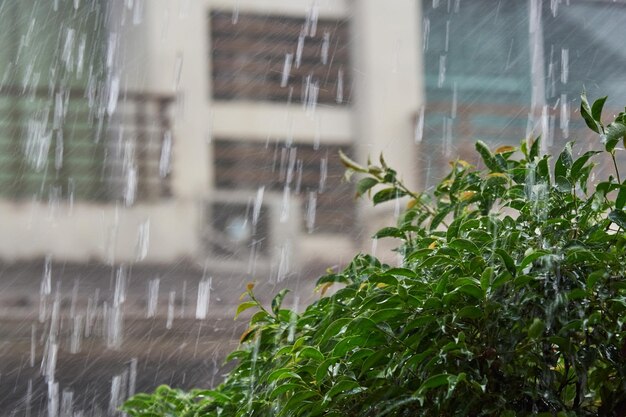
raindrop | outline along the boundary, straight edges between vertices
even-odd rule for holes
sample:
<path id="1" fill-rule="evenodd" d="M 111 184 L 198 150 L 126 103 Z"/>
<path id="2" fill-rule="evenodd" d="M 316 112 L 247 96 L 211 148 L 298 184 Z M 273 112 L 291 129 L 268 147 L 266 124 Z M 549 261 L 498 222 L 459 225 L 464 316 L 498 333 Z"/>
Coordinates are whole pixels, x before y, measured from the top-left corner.
<path id="1" fill-rule="evenodd" d="M 291 185 L 293 179 L 293 175 L 295 167 L 296 162 L 297 148 L 295 147 L 291 147 L 293 148 L 289 148 L 289 156 L 286 175 L 286 181 L 285 179 L 286 184 Z"/>
<path id="2" fill-rule="evenodd" d="M 59 129 L 56 133 L 56 137 L 55 158 L 55 168 L 57 171 L 61 170 L 61 169 L 63 165 L 63 153 L 64 148 L 63 137 L 63 131 Z"/>
<path id="3" fill-rule="evenodd" d="M 143 260 L 147 257 L 149 248 L 150 236 L 150 221 L 151 220 L 147 219 L 139 225 L 138 232 L 137 255 L 136 257 L 137 261 Z"/>
<path id="4" fill-rule="evenodd" d="M 326 65 L 328 61 L 329 46 L 330 40 L 330 34 L 328 31 L 324 31 L 322 44 L 321 49 L 321 61 L 323 65 Z"/>
<path id="5" fill-rule="evenodd" d="M 59 386 L 58 382 L 48 381 L 48 406 L 47 410 L 48 414 L 48 417 L 57 417 L 59 408 Z"/>
<path id="6" fill-rule="evenodd" d="M 290 209 L 290 202 L 291 198 L 290 197 L 291 191 L 289 186 L 285 185 L 283 192 L 283 197 L 281 202 L 280 219 L 280 223 L 285 223 L 289 219 Z"/>
<path id="7" fill-rule="evenodd" d="M 337 88 L 336 99 L 336 103 L 340 104 L 343 103 L 344 93 L 344 74 L 343 69 L 341 66 L 338 70 L 337 79 Z"/>
<path id="8" fill-rule="evenodd" d="M 319 8 L 318 1 L 314 0 L 311 6 L 308 8 L 306 16 L 305 28 L 308 28 L 308 35 L 311 37 L 315 37 L 316 35 L 318 21 L 319 15 Z"/>
<path id="9" fill-rule="evenodd" d="M 233 4 L 232 20 L 231 20 L 233 25 L 237 24 L 239 19 L 239 0 L 236 0 L 234 6 Z"/>
<path id="10" fill-rule="evenodd" d="M 298 41 L 296 51 L 295 62 L 296 68 L 299 68 L 301 64 L 302 60 L 302 55 L 304 46 L 305 36 L 304 32 L 300 31 L 302 32 L 299 34 Z"/>
<path id="11" fill-rule="evenodd" d="M 128 396 L 130 397 L 134 395 L 135 393 L 136 386 L 137 372 L 137 358 L 132 358 L 130 362 L 130 366 L 128 389 Z"/>
<path id="12" fill-rule="evenodd" d="M 293 60 L 293 54 L 291 53 L 286 53 L 284 62 L 283 67 L 281 79 L 281 84 L 280 82 L 281 87 L 285 87 L 287 86 L 290 73 Z"/>
<path id="13" fill-rule="evenodd" d="M 307 211 L 306 218 L 306 224 L 307 230 L 309 234 L 313 232 L 315 227 L 316 208 L 317 200 L 317 195 L 315 191 L 310 191 L 308 195 Z"/>
<path id="14" fill-rule="evenodd" d="M 135 0 L 134 2 L 133 15 L 133 23 L 134 25 L 138 25 L 142 22 L 143 16 L 143 0 Z"/>
<path id="15" fill-rule="evenodd" d="M 425 106 L 421 106 L 418 112 L 417 116 L 417 120 L 415 124 L 415 130 L 414 135 L 415 143 L 421 143 L 423 139 L 424 123 L 425 110 Z"/>
<path id="16" fill-rule="evenodd" d="M 210 276 L 208 279 L 204 279 L 199 282 L 197 302 L 195 319 L 206 319 L 208 313 L 210 301 L 210 295 L 212 278 Z"/>
<path id="17" fill-rule="evenodd" d="M 60 413 L 60 417 L 73 417 L 73 402 L 74 392 L 66 388 L 63 390 L 62 395 Z"/>
<path id="18" fill-rule="evenodd" d="M 430 26 L 430 19 L 426 17 L 426 18 L 423 19 L 423 51 L 425 52 L 428 50 L 429 46 Z"/>
<path id="19" fill-rule="evenodd" d="M 116 49 L 117 39 L 117 34 L 114 32 L 110 32 L 112 33 L 109 33 L 107 50 L 106 61 L 106 67 L 110 70 L 113 66 Z"/>
<path id="20" fill-rule="evenodd" d="M 451 157 L 452 151 L 452 127 L 453 119 L 444 116 L 443 123 L 443 136 L 442 140 L 443 146 L 443 155 L 447 158 Z"/>
<path id="21" fill-rule="evenodd" d="M 75 33 L 75 29 L 67 28 L 66 36 L 61 58 L 66 67 L 71 71 L 72 69 L 72 54 L 74 43 Z"/>
<path id="22" fill-rule="evenodd" d="M 300 194 L 301 190 L 302 179 L 303 169 L 303 161 L 299 158 L 296 163 L 296 167 L 297 175 L 296 180 L 295 193 L 296 195 Z"/>
<path id="23" fill-rule="evenodd" d="M 567 48 L 562 48 L 561 51 L 561 83 L 563 84 L 567 84 L 569 76 L 569 49 Z"/>
<path id="24" fill-rule="evenodd" d="M 149 280 L 148 296 L 147 313 L 147 317 L 150 318 L 155 317 L 157 312 L 159 290 L 160 280 L 159 278 Z"/>
<path id="25" fill-rule="evenodd" d="M 176 292 L 174 291 L 170 291 L 169 294 L 168 301 L 167 318 L 166 325 L 166 329 L 170 330 L 172 328 L 175 311 L 175 302 Z"/>
<path id="26" fill-rule="evenodd" d="M 443 54 L 439 56 L 439 67 L 438 82 L 438 86 L 440 89 L 443 85 L 445 80 L 446 74 L 446 56 L 447 55 Z"/>
<path id="27" fill-rule="evenodd" d="M 262 206 L 265 187 L 264 186 L 260 186 L 257 191 L 257 193 L 254 201 L 252 215 L 252 224 L 254 228 L 257 224 L 259 220 Z"/>
<path id="28" fill-rule="evenodd" d="M 30 356 L 30 367 L 34 367 L 35 363 L 36 349 L 36 325 L 32 323 L 31 328 L 31 335 Z"/>
<path id="29" fill-rule="evenodd" d="M 323 193 L 325 191 L 325 187 L 327 178 L 328 166 L 328 156 L 326 156 L 320 159 L 320 170 L 319 189 L 319 193 Z"/>
<path id="30" fill-rule="evenodd" d="M 171 164 L 172 142 L 172 134 L 170 130 L 168 130 L 164 133 L 159 163 L 159 174 L 161 178 L 165 178 L 170 174 L 171 170 Z"/>
<path id="31" fill-rule="evenodd" d="M 452 99 L 451 116 L 452 119 L 456 118 L 457 114 L 458 100 L 458 92 L 457 83 L 455 80 L 453 83 Z"/>
<path id="32" fill-rule="evenodd" d="M 70 352 L 73 354 L 79 353 L 81 348 L 81 344 L 84 326 L 83 319 L 83 315 L 77 315 L 73 318 L 73 322 L 72 331 L 70 345 Z"/>
<path id="33" fill-rule="evenodd" d="M 569 138 L 569 130 L 570 110 L 570 106 L 567 100 L 567 94 L 561 94 L 560 105 L 560 129 L 562 130 L 562 134 L 564 138 Z"/>
<path id="34" fill-rule="evenodd" d="M 107 113 L 110 117 L 113 114 L 117 106 L 118 99 L 120 86 L 120 81 L 119 76 L 115 75 L 111 79 L 109 86 L 109 90 L 107 106 Z"/>

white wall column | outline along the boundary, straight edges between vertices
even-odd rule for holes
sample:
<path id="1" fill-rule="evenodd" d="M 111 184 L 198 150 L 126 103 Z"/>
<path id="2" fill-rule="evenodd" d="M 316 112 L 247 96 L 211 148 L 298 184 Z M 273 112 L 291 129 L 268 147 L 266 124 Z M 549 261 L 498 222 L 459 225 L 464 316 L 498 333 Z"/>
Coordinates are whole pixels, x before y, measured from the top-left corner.
<path id="1" fill-rule="evenodd" d="M 419 168 L 415 140 L 414 120 L 416 113 L 424 101 L 422 59 L 421 26 L 421 1 L 409 0 L 397 0 L 390 2 L 375 0 L 353 0 L 351 9 L 353 13 L 352 32 L 354 75 L 354 112 L 356 156 L 360 162 L 364 162 L 369 154 L 376 161 L 381 151 L 390 165 L 398 170 L 399 174 L 408 186 L 415 188 L 418 183 Z M 364 201 L 359 209 L 369 235 L 381 227 L 389 224 L 389 216 L 385 215 L 393 211 L 393 204 L 385 204 L 379 208 L 373 209 L 370 201 Z"/>

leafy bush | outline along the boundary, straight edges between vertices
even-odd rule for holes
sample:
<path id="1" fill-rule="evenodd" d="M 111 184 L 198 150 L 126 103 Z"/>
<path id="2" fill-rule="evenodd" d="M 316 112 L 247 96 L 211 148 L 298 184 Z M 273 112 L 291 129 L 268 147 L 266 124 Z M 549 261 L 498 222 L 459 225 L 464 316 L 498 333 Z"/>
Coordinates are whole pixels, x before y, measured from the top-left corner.
<path id="1" fill-rule="evenodd" d="M 549 156 L 539 154 L 539 140 L 515 148 L 506 146 L 492 152 L 482 141 L 475 144 L 486 168 L 480 171 L 462 160 L 453 161 L 451 173 L 429 194 L 411 192 L 384 161 L 364 167 L 343 156 L 347 169 L 365 176 L 357 184 L 358 196 L 371 191 L 374 204 L 406 196 L 411 200 L 395 226 L 382 229 L 375 237 L 400 239 L 401 267 L 391 267 L 366 254 L 358 254 L 344 270 L 319 278 L 321 293 L 336 282 L 345 286 L 299 313 L 280 307 L 286 291 L 279 293 L 266 310 L 249 287 L 237 313 L 256 307 L 240 346 L 227 359 L 238 363 L 216 390 L 181 391 L 164 386 L 151 395 L 138 394 L 123 406 L 130 416 L 168 415 L 191 416 L 509 416 L 537 415 L 556 416 L 626 415 L 626 288 L 625 273 L 626 187 L 616 174 L 588 189 L 595 151 L 586 152 L 575 159 L 569 142 L 552 167 Z M 625 113 L 605 128 L 600 119 L 604 98 L 590 106 L 583 96 L 581 112 L 590 128 L 602 135 L 604 150 L 615 160 L 616 145 L 626 133 Z"/>

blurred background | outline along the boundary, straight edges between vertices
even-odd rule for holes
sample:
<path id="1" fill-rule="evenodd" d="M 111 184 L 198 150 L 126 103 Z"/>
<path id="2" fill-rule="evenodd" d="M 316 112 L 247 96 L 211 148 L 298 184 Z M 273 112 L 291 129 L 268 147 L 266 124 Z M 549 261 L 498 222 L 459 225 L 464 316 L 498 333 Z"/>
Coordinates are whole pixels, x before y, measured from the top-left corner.
<path id="1" fill-rule="evenodd" d="M 0 0 L 0 325 L 0 416 L 111 416 L 126 397 L 164 383 L 183 388 L 213 386 L 221 381 L 225 354 L 236 347 L 246 319 L 232 320 L 240 295 L 250 281 L 264 301 L 283 287 L 292 289 L 284 304 L 300 311 L 320 295 L 314 293 L 315 280 L 328 269 L 340 269 L 359 251 L 372 253 L 393 264 L 392 245 L 370 240 L 373 231 L 393 223 L 402 203 L 390 203 L 373 208 L 368 201 L 355 200 L 354 184 L 344 181 L 338 150 L 361 162 L 382 152 L 408 185 L 420 191 L 435 185 L 456 157 L 479 165 L 473 150 L 474 139 L 482 139 L 491 146 L 518 145 L 521 139 L 542 136 L 544 152 L 555 152 L 569 140 L 576 140 L 580 151 L 596 146 L 599 139 L 588 133 L 578 113 L 580 94 L 585 88 L 591 99 L 608 94 L 606 117 L 616 114 L 626 102 L 626 2 L 622 0 L 389 0 Z"/>

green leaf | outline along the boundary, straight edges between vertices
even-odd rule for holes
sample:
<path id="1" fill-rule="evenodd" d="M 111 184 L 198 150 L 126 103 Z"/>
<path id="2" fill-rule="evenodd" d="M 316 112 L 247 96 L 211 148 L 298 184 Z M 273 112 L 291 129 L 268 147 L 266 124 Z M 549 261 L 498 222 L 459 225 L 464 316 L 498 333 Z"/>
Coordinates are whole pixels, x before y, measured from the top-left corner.
<path id="1" fill-rule="evenodd" d="M 391 237 L 398 238 L 402 238 L 405 236 L 405 232 L 395 227 L 385 227 L 376 232 L 376 233 L 373 237 L 377 239 L 380 238 Z"/>
<path id="2" fill-rule="evenodd" d="M 449 246 L 455 249 L 459 250 L 463 250 L 467 251 L 476 255 L 480 255 L 480 251 L 478 247 L 472 241 L 465 239 L 453 239 L 449 244 Z"/>
<path id="3" fill-rule="evenodd" d="M 387 188 L 379 191 L 373 196 L 372 200 L 375 205 L 388 201 L 393 200 L 405 196 L 406 194 L 405 192 L 394 187 L 390 188 Z"/>
<path id="4" fill-rule="evenodd" d="M 448 384 L 448 380 L 450 375 L 445 373 L 436 375 L 430 377 L 422 383 L 416 393 L 419 395 L 423 394 L 427 391 Z"/>
<path id="5" fill-rule="evenodd" d="M 622 138 L 626 137 L 626 124 L 622 122 L 613 122 L 607 126 L 605 134 L 605 148 L 608 152 L 612 152 L 618 143 Z"/>
<path id="6" fill-rule="evenodd" d="M 272 299 L 271 306 L 272 310 L 274 314 L 278 314 L 279 311 L 285 296 L 289 291 L 289 289 L 283 289 Z"/>
<path id="7" fill-rule="evenodd" d="M 518 272 L 520 272 L 529 265 L 536 260 L 548 254 L 549 254 L 549 252 L 541 250 L 537 251 L 535 251 L 524 257 L 524 258 L 518 267 Z"/>
<path id="8" fill-rule="evenodd" d="M 626 180 L 620 187 L 618 194 L 615 201 L 615 205 L 616 209 L 620 210 L 623 209 L 626 203 Z"/>
<path id="9" fill-rule="evenodd" d="M 293 368 L 280 368 L 273 371 L 267 376 L 267 381 L 272 382 L 288 378 L 299 379 L 303 379 L 299 375 L 295 373 Z"/>
<path id="10" fill-rule="evenodd" d="M 305 346 L 298 354 L 298 358 L 306 358 L 314 360 L 320 362 L 324 360 L 324 356 L 317 348 L 309 346 Z"/>
<path id="11" fill-rule="evenodd" d="M 367 169 L 362 166 L 348 157 L 343 151 L 339 150 L 339 156 L 342 163 L 345 167 L 351 170 L 358 172 L 366 173 Z"/>
<path id="12" fill-rule="evenodd" d="M 238 319 L 236 318 L 244 311 L 250 308 L 257 307 L 258 305 L 256 301 L 249 301 L 240 304 L 237 309 L 236 312 L 234 319 Z"/>
<path id="13" fill-rule="evenodd" d="M 487 267 L 483 272 L 481 275 L 480 281 L 480 285 L 482 289 L 482 290 L 486 292 L 489 287 L 490 286 L 494 271 L 492 267 Z"/>
<path id="14" fill-rule="evenodd" d="M 579 180 L 582 173 L 583 168 L 589 159 L 593 156 L 599 153 L 599 151 L 587 151 L 577 159 L 572 165 L 570 172 L 570 177 L 574 182 Z"/>
<path id="15" fill-rule="evenodd" d="M 594 117 L 585 93 L 584 91 L 581 95 L 581 104 L 580 111 L 583 118 L 588 127 L 592 130 L 597 133 L 601 133 L 601 126 L 599 126 Z"/>
<path id="16" fill-rule="evenodd" d="M 460 318 L 477 319 L 483 316 L 483 312 L 480 308 L 473 306 L 466 306 L 462 308 L 458 312 L 457 316 Z"/>
<path id="17" fill-rule="evenodd" d="M 475 145 L 476 150 L 477 150 L 486 166 L 490 171 L 495 172 L 502 172 L 503 170 L 492 153 L 487 145 L 483 141 L 478 140 Z"/>
<path id="18" fill-rule="evenodd" d="M 286 393 L 291 392 L 296 392 L 306 390 L 306 386 L 296 383 L 289 383 L 285 384 L 281 384 L 276 387 L 272 391 L 269 396 L 270 399 L 274 399 L 279 396 Z"/>
<path id="19" fill-rule="evenodd" d="M 325 396 L 331 399 L 337 395 L 341 393 L 345 393 L 346 391 L 350 391 L 360 387 L 359 383 L 353 380 L 345 379 L 339 381 L 330 388 Z"/>
<path id="20" fill-rule="evenodd" d="M 390 286 L 394 286 L 398 285 L 398 280 L 393 276 L 387 273 L 380 275 L 376 274 L 369 277 L 368 281 L 375 284 L 379 283 L 384 284 Z"/>
<path id="21" fill-rule="evenodd" d="M 542 137 L 538 137 L 533 141 L 529 154 L 528 161 L 534 161 L 535 158 L 539 157 L 541 138 Z"/>
<path id="22" fill-rule="evenodd" d="M 359 197 L 366 193 L 366 192 L 379 183 L 380 182 L 376 179 L 372 177 L 365 177 L 367 178 L 363 178 L 357 183 L 356 188 L 356 196 Z"/>
<path id="23" fill-rule="evenodd" d="M 555 177 L 560 177 L 567 178 L 569 174 L 569 171 L 572 166 L 573 162 L 572 157 L 572 142 L 568 142 L 563 150 L 559 156 L 555 164 Z"/>
<path id="24" fill-rule="evenodd" d="M 349 324 L 352 319 L 347 317 L 343 317 L 334 321 L 330 324 L 328 326 L 324 331 L 322 336 L 319 342 L 320 345 L 327 341 L 331 338 L 338 335 L 341 329 Z"/>
<path id="25" fill-rule="evenodd" d="M 596 100 L 593 104 L 591 108 L 591 114 L 594 120 L 600 124 L 601 124 L 601 116 L 604 105 L 608 96 L 606 96 Z"/>
<path id="26" fill-rule="evenodd" d="M 538 318 L 534 318 L 533 323 L 529 326 L 528 332 L 528 336 L 532 339 L 535 339 L 542 335 L 545 329 L 545 326 L 544 321 Z"/>
<path id="27" fill-rule="evenodd" d="M 505 266 L 509 272 L 513 275 L 515 275 L 516 271 L 515 263 L 514 261 L 508 253 L 503 249 L 499 248 L 495 250 L 495 253 L 502 259 Z"/>
<path id="28" fill-rule="evenodd" d="M 608 215 L 608 219 L 615 223 L 616 224 L 621 228 L 626 231 L 626 213 L 622 210 L 612 210 Z"/>
<path id="29" fill-rule="evenodd" d="M 469 295 L 473 297 L 478 300 L 482 300 L 484 294 L 482 289 L 475 285 L 469 284 L 462 286 L 458 288 L 459 292 L 461 292 Z"/>
<path id="30" fill-rule="evenodd" d="M 196 390 L 192 393 L 197 397 L 203 398 L 207 397 L 211 398 L 216 401 L 222 403 L 226 403 L 231 401 L 231 397 L 225 394 L 215 390 Z"/>

